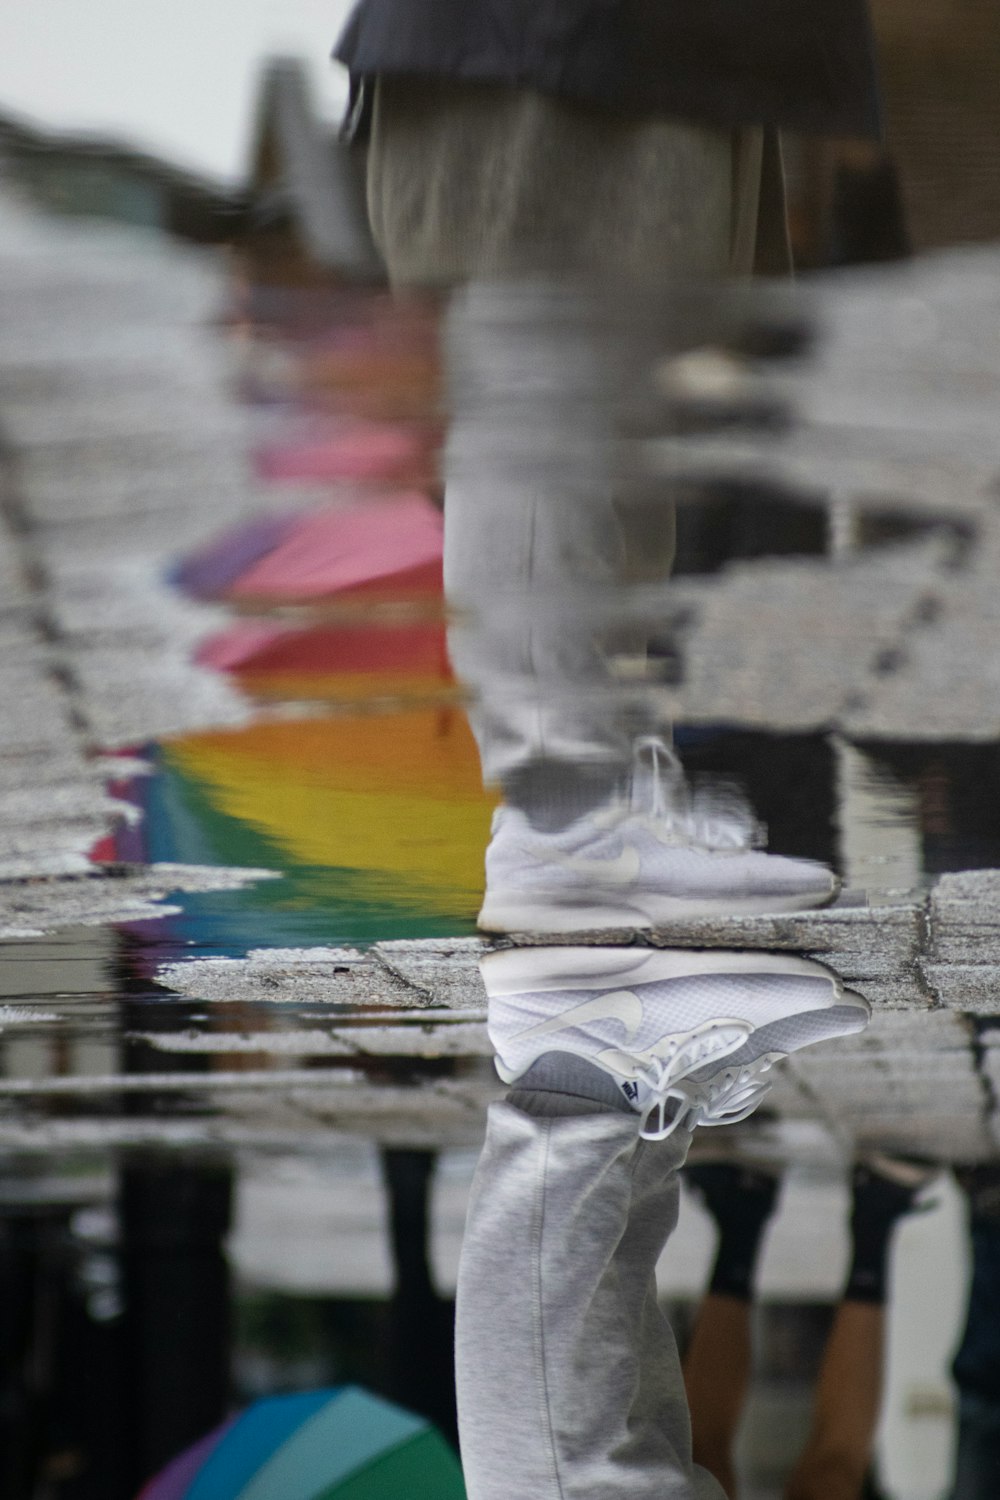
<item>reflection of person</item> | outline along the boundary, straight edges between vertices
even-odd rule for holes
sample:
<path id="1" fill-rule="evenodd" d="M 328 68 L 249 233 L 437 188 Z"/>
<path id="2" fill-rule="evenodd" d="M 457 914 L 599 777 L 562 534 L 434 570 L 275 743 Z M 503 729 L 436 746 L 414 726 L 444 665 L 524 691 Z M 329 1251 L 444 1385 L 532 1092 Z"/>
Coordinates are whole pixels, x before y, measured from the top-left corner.
<path id="1" fill-rule="evenodd" d="M 968 1198 L 972 1264 L 972 1277 L 966 1326 L 952 1367 L 958 1394 L 958 1432 L 952 1500 L 994 1500 L 1000 1492 L 1000 1167 L 987 1166 L 962 1169 L 956 1175 Z"/>
<path id="2" fill-rule="evenodd" d="M 852 1177 L 851 1264 L 822 1358 L 809 1438 L 784 1491 L 786 1500 L 860 1500 L 870 1463 L 881 1402 L 889 1248 L 896 1223 L 917 1206 L 917 1196 L 935 1172 L 921 1165 L 875 1157 L 856 1166 Z M 737 1495 L 732 1452 L 751 1374 L 750 1310 L 756 1268 L 764 1232 L 777 1200 L 778 1179 L 771 1171 L 721 1161 L 689 1166 L 687 1176 L 716 1223 L 719 1244 L 708 1291 L 698 1314 L 684 1362 L 684 1374 L 690 1405 L 695 1459 L 715 1474 L 730 1500 Z"/>
<path id="3" fill-rule="evenodd" d="M 482 925 L 488 930 L 576 930 L 613 909 L 615 926 L 720 911 L 760 912 L 820 905 L 835 891 L 829 872 L 801 861 L 780 863 L 750 848 L 747 822 L 691 817 L 678 776 L 671 776 L 669 806 L 653 809 L 659 838 L 638 818 L 609 834 L 586 815 L 628 794 L 633 738 L 658 727 L 608 701 L 607 641 L 582 614 L 581 597 L 665 578 L 671 563 L 673 523 L 668 497 L 640 506 L 624 495 L 629 467 L 619 423 L 621 400 L 644 350 L 579 290 L 579 277 L 607 286 L 660 290 L 670 279 L 717 278 L 788 267 L 776 124 L 797 122 L 850 135 L 876 118 L 863 0 L 810 7 L 807 25 L 798 1 L 773 20 L 770 40 L 742 8 L 726 4 L 714 19 L 699 8 L 561 0 L 540 9 L 503 0 L 360 0 L 336 49 L 369 104 L 368 199 L 373 229 L 394 286 L 466 288 L 453 304 L 448 342 L 452 421 L 446 458 L 445 576 L 452 611 L 493 612 L 478 632 L 453 623 L 449 641 L 457 670 L 476 697 L 473 721 L 487 778 L 501 783 L 505 801 L 491 845 Z M 633 880 L 594 890 L 596 869 L 620 872 L 626 859 L 641 864 Z"/>
<path id="4" fill-rule="evenodd" d="M 666 914 L 807 907 L 830 900 L 836 885 L 823 867 L 761 853 L 740 821 L 704 819 L 690 805 L 655 734 L 649 761 L 633 769 L 633 738 L 651 731 L 616 699 L 588 597 L 669 572 L 673 521 L 668 505 L 629 514 L 620 504 L 623 344 L 578 290 L 577 279 L 658 289 L 667 277 L 721 277 L 787 261 L 775 141 L 754 77 L 770 77 L 770 100 L 811 95 L 801 50 L 784 48 L 785 73 L 775 90 L 768 42 L 744 24 L 706 37 L 705 5 L 683 7 L 671 38 L 663 34 L 664 7 L 568 0 L 542 6 L 489 0 L 360 0 L 336 54 L 367 81 L 372 114 L 367 193 L 374 232 L 394 284 L 467 288 L 455 299 L 448 332 L 453 419 L 446 458 L 445 567 L 454 661 L 476 696 L 472 719 L 487 776 L 500 781 L 505 797 L 490 850 L 483 924 L 496 931 L 644 927 Z M 715 1479 L 694 1464 L 677 1349 L 656 1305 L 653 1268 L 677 1215 L 678 1177 L 693 1127 L 749 1114 L 774 1059 L 799 1045 L 864 1026 L 868 1007 L 819 966 L 779 955 L 693 955 L 598 948 L 517 950 L 484 960 L 491 1037 L 510 1095 L 492 1110 L 471 1201 L 458 1288 L 456 1353 L 461 1445 L 470 1500 L 659 1500 L 719 1496 Z M 871 69 L 826 69 L 840 123 L 866 118 Z M 700 106 L 693 108 L 691 34 L 702 32 Z M 842 17 L 864 9 L 837 1 L 830 23 L 843 43 Z M 825 32 L 811 20 L 791 32 L 806 45 Z"/>

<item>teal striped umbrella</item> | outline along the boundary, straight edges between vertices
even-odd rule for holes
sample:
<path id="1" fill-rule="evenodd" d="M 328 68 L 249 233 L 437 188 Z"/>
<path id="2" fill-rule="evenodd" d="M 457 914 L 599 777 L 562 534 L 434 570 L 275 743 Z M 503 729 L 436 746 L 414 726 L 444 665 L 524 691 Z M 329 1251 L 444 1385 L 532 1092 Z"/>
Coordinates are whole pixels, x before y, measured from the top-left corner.
<path id="1" fill-rule="evenodd" d="M 459 1462 L 440 1434 L 424 1419 L 357 1388 L 348 1386 L 266 1398 L 257 1402 L 178 1457 L 144 1488 L 138 1500 L 398 1500 L 466 1500 Z"/>

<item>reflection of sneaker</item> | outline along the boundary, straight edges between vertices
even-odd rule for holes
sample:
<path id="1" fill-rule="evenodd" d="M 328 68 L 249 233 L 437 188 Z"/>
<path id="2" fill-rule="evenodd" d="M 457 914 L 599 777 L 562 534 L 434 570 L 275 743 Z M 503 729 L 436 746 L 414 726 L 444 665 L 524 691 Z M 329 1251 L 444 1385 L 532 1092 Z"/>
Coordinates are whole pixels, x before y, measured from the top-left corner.
<path id="1" fill-rule="evenodd" d="M 817 862 L 771 855 L 752 846 L 758 830 L 747 810 L 739 806 L 713 807 L 704 796 L 689 797 L 675 755 L 658 740 L 639 741 L 639 755 L 650 750 L 653 761 L 637 761 L 632 800 L 587 814 L 557 833 L 542 833 L 517 809 L 502 807 L 496 812 L 486 860 L 486 892 L 478 923 L 487 932 L 566 932 L 616 927 L 643 928 L 680 919 L 787 912 L 821 906 L 834 899 L 840 884 L 829 868 Z"/>
<path id="2" fill-rule="evenodd" d="M 642 1135 L 656 1140 L 679 1126 L 729 1123 L 750 1114 L 768 1089 L 762 1077 L 778 1058 L 811 1042 L 861 1029 L 868 1019 L 868 1007 L 860 997 L 846 996 L 836 976 L 819 964 L 793 955 L 747 952 L 576 947 L 515 949 L 489 954 L 480 965 L 489 1001 L 489 1031 L 501 1079 L 514 1084 L 541 1056 L 558 1051 L 574 1054 L 609 1074 L 642 1118 Z"/>
<path id="3" fill-rule="evenodd" d="M 705 1067 L 684 1081 L 683 1087 L 690 1125 L 720 1126 L 739 1123 L 755 1110 L 770 1088 L 770 1080 L 765 1077 L 776 1063 L 807 1046 L 860 1032 L 868 1025 L 871 1012 L 867 1001 L 854 991 L 842 989 L 836 1002 L 825 1009 L 801 1010 L 777 1021 L 759 1024 L 743 1045 L 725 1058 L 721 1067 Z"/>

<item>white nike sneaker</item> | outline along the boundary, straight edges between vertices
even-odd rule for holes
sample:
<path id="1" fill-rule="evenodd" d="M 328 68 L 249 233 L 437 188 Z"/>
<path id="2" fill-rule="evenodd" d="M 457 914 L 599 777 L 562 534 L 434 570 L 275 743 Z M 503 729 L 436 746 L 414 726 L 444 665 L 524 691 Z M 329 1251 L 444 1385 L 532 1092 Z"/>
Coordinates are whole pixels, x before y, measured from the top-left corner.
<path id="1" fill-rule="evenodd" d="M 486 854 L 486 892 L 478 920 L 479 929 L 491 933 L 559 933 L 622 927 L 642 929 L 678 920 L 725 915 L 784 913 L 826 905 L 837 895 L 840 883 L 831 870 L 817 862 L 768 854 L 754 847 L 760 830 L 746 808 L 731 801 L 723 809 L 689 796 L 675 755 L 660 739 L 639 740 L 631 801 L 609 805 L 554 834 L 539 832 L 519 810 L 501 806 L 494 815 L 492 838 Z"/>
<path id="2" fill-rule="evenodd" d="M 837 976 L 820 964 L 794 955 L 751 952 L 574 947 L 512 949 L 486 955 L 480 966 L 489 1001 L 488 1027 L 500 1079 L 512 1085 L 544 1055 L 562 1051 L 579 1057 L 613 1077 L 627 1101 L 642 1115 L 641 1135 L 660 1140 L 679 1126 L 732 1123 L 749 1115 L 768 1089 L 763 1077 L 780 1057 L 811 1043 L 862 1029 L 870 1013 L 862 997 L 845 994 Z"/>

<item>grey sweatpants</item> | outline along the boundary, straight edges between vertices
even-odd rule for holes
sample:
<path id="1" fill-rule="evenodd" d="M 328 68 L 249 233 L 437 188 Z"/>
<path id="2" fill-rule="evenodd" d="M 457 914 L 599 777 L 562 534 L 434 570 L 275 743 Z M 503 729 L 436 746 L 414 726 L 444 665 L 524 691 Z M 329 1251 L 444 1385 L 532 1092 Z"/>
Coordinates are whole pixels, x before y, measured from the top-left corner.
<path id="1" fill-rule="evenodd" d="M 736 134 L 669 120 L 628 120 L 524 90 L 398 79 L 379 81 L 369 162 L 369 207 L 375 235 L 395 285 L 461 287 L 448 326 L 452 416 L 446 460 L 445 577 L 456 622 L 448 637 L 456 666 L 477 697 L 471 716 L 488 780 L 500 780 L 533 760 L 617 762 L 629 756 L 630 714 L 609 710 L 609 639 L 586 610 L 596 595 L 669 573 L 674 527 L 669 505 L 645 517 L 622 501 L 631 477 L 618 423 L 626 347 L 574 302 L 572 278 L 659 290 L 669 277 L 722 277 L 751 271 L 757 234 L 762 144 L 758 130 Z M 457 1375 L 461 1442 L 469 1500 L 723 1500 L 715 1480 L 692 1465 L 689 1420 L 676 1346 L 656 1302 L 654 1267 L 677 1216 L 678 1170 L 690 1139 L 679 1132 L 663 1143 L 640 1141 L 637 1117 L 574 1096 L 534 1092 L 493 1107 L 470 1206 L 457 1293 Z"/>
<path id="2" fill-rule="evenodd" d="M 395 284 L 450 286 L 470 280 L 575 273 L 659 289 L 665 277 L 749 274 L 757 261 L 758 221 L 764 141 L 761 129 L 727 130 L 669 118 L 631 118 L 522 88 L 431 79 L 390 78 L 378 80 L 368 171 L 368 206 L 373 231 Z"/>
<path id="3" fill-rule="evenodd" d="M 680 1168 L 691 1138 L 681 1130 L 661 1143 L 640 1140 L 635 1116 L 562 1094 L 516 1092 L 490 1109 L 486 1141 L 473 1186 L 458 1285 L 456 1358 L 462 1455 L 469 1500 L 725 1500 L 714 1477 L 692 1464 L 690 1425 L 676 1343 L 656 1300 L 655 1265 L 677 1219 Z"/>
<path id="4" fill-rule="evenodd" d="M 614 661 L 642 656 L 653 619 L 662 625 L 668 611 L 663 594 L 674 552 L 674 511 L 668 494 L 644 504 L 635 472 L 635 445 L 624 435 L 621 418 L 637 365 L 652 368 L 655 347 L 643 347 L 643 332 L 582 285 L 545 278 L 529 282 L 473 283 L 454 294 L 446 325 L 452 418 L 446 452 L 445 583 L 450 611 L 449 648 L 455 671 L 471 694 L 469 711 L 486 781 L 509 789 L 523 767 L 541 763 L 569 768 L 630 768 L 633 738 L 658 728 L 649 689 L 616 673 Z"/>
<path id="5" fill-rule="evenodd" d="M 368 201 L 373 230 L 395 285 L 461 288 L 450 310 L 447 343 L 451 427 L 445 458 L 445 582 L 456 621 L 448 636 L 454 666 L 472 695 L 470 716 L 487 782 L 508 786 L 521 768 L 540 762 L 627 768 L 634 735 L 652 730 L 646 694 L 624 691 L 609 668 L 610 659 L 642 655 L 645 634 L 606 626 L 600 605 L 669 576 L 675 520 L 669 496 L 645 508 L 629 499 L 631 456 L 620 427 L 621 400 L 642 348 L 578 288 L 660 292 L 671 282 L 749 274 L 755 261 L 763 150 L 761 130 L 730 131 L 667 118 L 629 118 L 525 89 L 427 79 L 387 78 L 378 80 L 368 171 Z"/>

